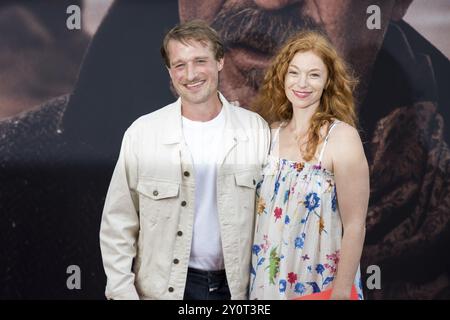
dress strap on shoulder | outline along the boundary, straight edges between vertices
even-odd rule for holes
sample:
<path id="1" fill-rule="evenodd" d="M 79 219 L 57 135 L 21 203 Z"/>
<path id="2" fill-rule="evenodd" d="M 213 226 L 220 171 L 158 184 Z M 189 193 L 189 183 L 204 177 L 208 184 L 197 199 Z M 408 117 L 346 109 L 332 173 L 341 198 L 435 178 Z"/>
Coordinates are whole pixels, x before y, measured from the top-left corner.
<path id="1" fill-rule="evenodd" d="M 319 160 L 319 164 L 321 164 L 324 151 L 328 142 L 329 137 L 332 131 L 337 124 L 341 122 L 339 120 L 335 120 L 331 125 L 326 136 L 320 153 Z"/>

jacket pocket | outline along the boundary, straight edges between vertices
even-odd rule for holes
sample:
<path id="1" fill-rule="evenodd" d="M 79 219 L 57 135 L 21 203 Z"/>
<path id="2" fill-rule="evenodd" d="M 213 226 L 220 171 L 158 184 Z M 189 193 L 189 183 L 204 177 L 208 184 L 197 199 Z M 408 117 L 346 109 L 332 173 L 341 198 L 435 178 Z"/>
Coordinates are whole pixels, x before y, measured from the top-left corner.
<path id="1" fill-rule="evenodd" d="M 245 220 L 239 221 L 242 223 L 248 223 L 247 219 L 253 216 L 254 212 L 255 204 L 256 187 L 259 181 L 260 177 L 258 173 L 252 169 L 248 171 L 236 172 L 234 175 L 236 185 L 234 198 L 235 197 L 237 208 L 237 216 Z"/>
<path id="2" fill-rule="evenodd" d="M 179 182 L 161 181 L 160 180 L 148 180 L 139 180 L 136 189 L 139 195 L 139 204 L 140 216 L 147 217 L 153 220 L 160 217 L 168 217 L 172 214 L 174 214 L 176 200 L 178 197 L 180 186 Z"/>
<path id="3" fill-rule="evenodd" d="M 236 183 L 236 185 L 240 187 L 244 187 L 252 189 L 255 189 L 258 182 L 259 178 L 254 171 L 245 171 L 241 172 L 238 172 L 234 174 Z"/>

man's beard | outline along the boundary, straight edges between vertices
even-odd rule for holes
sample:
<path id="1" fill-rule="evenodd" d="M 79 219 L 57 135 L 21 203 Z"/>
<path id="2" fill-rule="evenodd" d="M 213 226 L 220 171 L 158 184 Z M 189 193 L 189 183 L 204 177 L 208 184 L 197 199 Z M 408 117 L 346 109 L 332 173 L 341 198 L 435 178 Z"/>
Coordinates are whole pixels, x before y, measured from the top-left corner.
<path id="1" fill-rule="evenodd" d="M 304 30 L 314 30 L 326 35 L 323 28 L 307 16 L 299 15 L 298 3 L 295 7 L 289 6 L 281 10 L 269 12 L 253 6 L 240 7 L 236 6 L 222 9 L 216 16 L 211 25 L 219 34 L 224 44 L 226 51 L 235 46 L 239 46 L 251 49 L 258 53 L 272 57 L 276 54 L 277 50 L 292 36 L 298 32 Z M 262 82 L 266 70 L 255 68 L 246 71 L 247 84 L 254 89 L 257 90 Z"/>

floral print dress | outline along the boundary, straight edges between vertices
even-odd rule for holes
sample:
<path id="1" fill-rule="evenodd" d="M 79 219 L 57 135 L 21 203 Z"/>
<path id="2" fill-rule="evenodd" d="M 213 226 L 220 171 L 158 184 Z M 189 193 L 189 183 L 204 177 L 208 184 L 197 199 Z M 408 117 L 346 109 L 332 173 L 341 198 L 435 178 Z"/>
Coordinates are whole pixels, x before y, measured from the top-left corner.
<path id="1" fill-rule="evenodd" d="M 338 267 L 342 236 L 342 224 L 337 202 L 335 182 L 333 173 L 321 167 L 321 160 L 330 134 L 338 121 L 334 121 L 330 128 L 323 144 L 317 164 L 279 159 L 272 150 L 278 150 L 279 133 L 281 125 L 275 130 L 268 162 L 263 169 L 263 179 L 257 186 L 257 212 L 254 242 L 252 248 L 252 261 L 250 283 L 250 299 L 294 299 L 298 297 L 331 289 Z M 354 282 L 359 299 L 363 299 L 359 267 Z"/>

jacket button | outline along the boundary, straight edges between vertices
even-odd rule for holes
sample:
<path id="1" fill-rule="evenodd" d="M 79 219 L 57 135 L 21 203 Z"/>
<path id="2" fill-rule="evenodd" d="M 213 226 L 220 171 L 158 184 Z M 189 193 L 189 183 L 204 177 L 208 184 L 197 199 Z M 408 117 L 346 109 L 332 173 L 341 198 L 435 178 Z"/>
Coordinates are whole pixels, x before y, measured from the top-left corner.
<path id="1" fill-rule="evenodd" d="M 168 290 L 169 292 L 173 292 L 174 290 L 174 288 L 173 287 L 169 287 Z"/>
<path id="2" fill-rule="evenodd" d="M 178 236 L 182 236 L 183 232 L 182 231 L 178 231 L 177 234 Z"/>
<path id="3" fill-rule="evenodd" d="M 187 171 L 185 171 L 184 174 L 185 177 L 189 177 L 190 175 L 191 174 Z"/>
<path id="4" fill-rule="evenodd" d="M 187 203 L 186 201 L 182 201 L 181 204 L 182 207 L 184 207 L 188 204 Z"/>
<path id="5" fill-rule="evenodd" d="M 154 196 L 158 196 L 158 194 L 159 194 L 157 190 L 154 190 L 153 193 Z"/>
<path id="6" fill-rule="evenodd" d="M 174 264 L 178 264 L 179 262 L 179 260 L 178 259 L 174 259 L 173 262 Z"/>
<path id="7" fill-rule="evenodd" d="M 256 185 L 256 182 L 253 178 L 253 185 Z"/>

